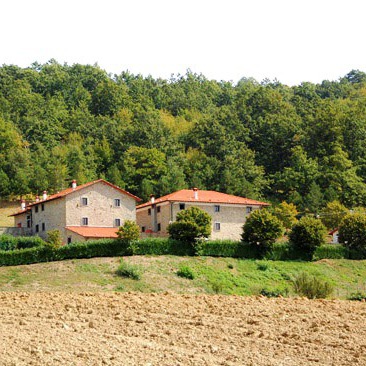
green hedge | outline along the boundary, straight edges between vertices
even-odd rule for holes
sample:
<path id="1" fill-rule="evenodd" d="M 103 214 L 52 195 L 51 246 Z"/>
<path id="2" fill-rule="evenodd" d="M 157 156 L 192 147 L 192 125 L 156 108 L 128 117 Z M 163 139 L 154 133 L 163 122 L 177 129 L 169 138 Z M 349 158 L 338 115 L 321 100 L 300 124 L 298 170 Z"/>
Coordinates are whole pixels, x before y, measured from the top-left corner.
<path id="1" fill-rule="evenodd" d="M 0 251 L 0 266 L 16 265 L 37 263 L 41 262 L 56 261 L 68 259 L 100 257 L 113 256 L 123 256 L 127 254 L 127 247 L 118 241 L 111 239 L 104 240 L 88 241 L 84 243 L 77 243 L 61 247 L 57 249 L 46 246 L 42 246 L 17 250 L 7 251 Z"/>
<path id="2" fill-rule="evenodd" d="M 57 249 L 47 246 L 40 245 L 30 248 L 14 250 L 0 250 L 0 266 L 18 265 L 78 258 L 82 258 L 124 256 L 131 254 L 131 247 L 117 240 L 109 239 L 105 239 L 67 245 Z M 134 243 L 133 246 L 133 254 L 138 255 L 167 255 L 190 256 L 195 254 L 192 245 L 165 238 L 147 238 Z M 212 241 L 203 242 L 200 248 L 200 255 L 204 256 L 223 257 L 246 258 L 250 259 L 257 258 L 259 254 L 252 246 L 238 242 L 226 240 L 216 240 Z M 313 259 L 317 260 L 326 258 L 333 259 L 347 258 L 354 259 L 366 259 L 365 254 L 351 251 L 341 245 L 324 245 L 316 249 Z M 288 260 L 301 259 L 301 253 L 296 252 L 286 243 L 276 243 L 271 252 L 266 254 L 266 259 L 273 260 Z"/>
<path id="3" fill-rule="evenodd" d="M 194 250 L 191 244 L 167 238 L 147 238 L 139 241 L 133 246 L 135 246 L 133 254 L 138 255 L 171 255 L 186 256 L 190 256 L 194 255 Z"/>
<path id="4" fill-rule="evenodd" d="M 10 235 L 6 234 L 2 234 L 4 235 L 0 235 L 0 250 L 12 250 L 30 248 L 36 247 L 44 244 L 44 242 L 41 238 L 37 236 L 30 237 L 24 236 L 26 237 L 20 237 L 22 236 L 17 237 Z"/>

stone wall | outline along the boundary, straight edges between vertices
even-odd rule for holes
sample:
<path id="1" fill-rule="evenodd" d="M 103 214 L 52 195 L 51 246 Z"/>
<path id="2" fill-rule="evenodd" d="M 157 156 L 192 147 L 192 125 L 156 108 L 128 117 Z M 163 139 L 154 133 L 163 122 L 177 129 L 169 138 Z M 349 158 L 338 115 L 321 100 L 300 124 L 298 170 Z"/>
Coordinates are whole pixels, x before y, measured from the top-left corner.
<path id="1" fill-rule="evenodd" d="M 32 230 L 31 228 L 21 227 L 0 227 L 0 235 L 7 234 L 14 236 L 31 236 L 32 234 Z"/>

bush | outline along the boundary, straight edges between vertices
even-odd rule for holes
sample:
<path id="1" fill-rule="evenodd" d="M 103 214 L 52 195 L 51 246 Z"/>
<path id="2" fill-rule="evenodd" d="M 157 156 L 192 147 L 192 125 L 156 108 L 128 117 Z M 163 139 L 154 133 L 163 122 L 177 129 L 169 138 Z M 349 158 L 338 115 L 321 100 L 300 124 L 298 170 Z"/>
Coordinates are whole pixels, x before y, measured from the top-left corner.
<path id="1" fill-rule="evenodd" d="M 289 239 L 291 244 L 294 248 L 294 250 L 298 250 L 303 253 L 306 259 L 312 259 L 313 254 L 318 247 L 325 243 L 326 228 L 320 220 L 313 217 L 302 217 L 294 226 L 291 231 L 289 235 Z"/>
<path id="2" fill-rule="evenodd" d="M 243 227 L 242 239 L 244 242 L 257 249 L 260 255 L 263 256 L 270 250 L 271 250 L 277 238 L 278 238 L 283 234 L 284 230 L 280 220 L 277 218 L 267 210 L 257 210 L 252 212 Z"/>
<path id="3" fill-rule="evenodd" d="M 362 253 L 366 253 L 366 215 L 358 213 L 347 215 L 342 221 L 339 227 L 339 241 L 344 244 L 347 248 L 358 251 Z"/>
<path id="4" fill-rule="evenodd" d="M 140 233 L 140 229 L 136 222 L 130 220 L 126 220 L 122 226 L 118 228 L 117 234 L 119 241 L 123 244 L 127 245 L 128 249 L 128 254 L 133 255 L 137 249 L 137 244 L 136 244 L 139 239 Z"/>
<path id="5" fill-rule="evenodd" d="M 353 293 L 347 298 L 348 300 L 357 301 L 366 301 L 366 293 L 364 293 L 359 291 L 355 293 Z"/>
<path id="6" fill-rule="evenodd" d="M 141 278 L 141 271 L 140 267 L 137 266 L 132 264 L 127 263 L 121 258 L 120 264 L 117 270 L 116 269 L 116 274 L 119 276 L 129 278 L 136 280 L 140 280 Z"/>
<path id="7" fill-rule="evenodd" d="M 288 290 L 287 288 L 283 289 L 279 289 L 269 290 L 265 288 L 264 288 L 259 291 L 260 295 L 270 298 L 273 298 L 284 297 L 288 296 Z"/>
<path id="8" fill-rule="evenodd" d="M 199 250 L 200 242 L 197 240 L 203 238 L 208 238 L 211 233 L 211 216 L 206 212 L 199 208 L 195 207 L 190 207 L 189 209 L 183 210 L 178 213 L 176 217 L 176 221 L 170 224 L 167 229 L 171 238 L 179 241 L 191 243 L 195 250 Z"/>
<path id="9" fill-rule="evenodd" d="M 294 289 L 295 293 L 299 295 L 304 296 L 310 299 L 325 298 L 331 295 L 333 291 L 333 288 L 331 284 L 325 281 L 323 281 L 314 276 L 311 276 L 306 273 L 302 273 L 297 276 L 293 282 Z"/>
<path id="10" fill-rule="evenodd" d="M 61 234 L 59 230 L 51 230 L 47 232 L 46 244 L 45 242 L 45 244 L 52 247 L 53 248 L 58 248 L 62 246 L 62 241 Z"/>
<path id="11" fill-rule="evenodd" d="M 193 271 L 187 266 L 183 266 L 177 271 L 177 275 L 180 277 L 192 280 L 195 278 L 195 275 Z"/>

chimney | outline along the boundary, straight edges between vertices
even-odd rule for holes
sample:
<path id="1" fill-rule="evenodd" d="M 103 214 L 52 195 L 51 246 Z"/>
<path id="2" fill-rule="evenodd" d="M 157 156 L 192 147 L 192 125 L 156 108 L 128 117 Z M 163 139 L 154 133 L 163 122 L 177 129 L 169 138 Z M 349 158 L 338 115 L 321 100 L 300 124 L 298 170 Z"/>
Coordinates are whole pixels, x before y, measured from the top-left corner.
<path id="1" fill-rule="evenodd" d="M 38 195 L 37 194 L 35 201 L 38 202 L 40 201 L 40 199 Z"/>
<path id="2" fill-rule="evenodd" d="M 25 210 L 26 206 L 26 203 L 24 199 L 22 199 L 21 202 L 21 210 Z"/>
<path id="3" fill-rule="evenodd" d="M 43 198 L 42 196 L 43 200 L 45 200 L 47 199 L 47 191 L 43 191 Z"/>
<path id="4" fill-rule="evenodd" d="M 198 200 L 198 188 L 193 188 L 194 194 L 194 199 L 197 200 Z"/>
<path id="5" fill-rule="evenodd" d="M 156 195 L 152 194 L 150 196 L 150 201 L 153 205 L 155 201 L 155 196 Z"/>
<path id="6" fill-rule="evenodd" d="M 75 189 L 77 187 L 77 183 L 76 180 L 73 180 L 72 183 L 72 189 Z"/>

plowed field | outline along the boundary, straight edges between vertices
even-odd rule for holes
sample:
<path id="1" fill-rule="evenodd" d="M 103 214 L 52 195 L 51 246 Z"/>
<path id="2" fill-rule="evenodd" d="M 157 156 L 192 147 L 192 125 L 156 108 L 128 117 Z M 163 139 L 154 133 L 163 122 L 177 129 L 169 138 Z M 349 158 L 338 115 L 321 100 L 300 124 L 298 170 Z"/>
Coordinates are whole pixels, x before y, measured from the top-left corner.
<path id="1" fill-rule="evenodd" d="M 40 293 L 2 292 L 0 296 L 0 365 L 205 365 L 366 365 L 366 303 L 334 300 L 274 299 L 250 297 L 208 295 L 179 295 L 171 293 L 152 294 L 132 293 Z"/>

